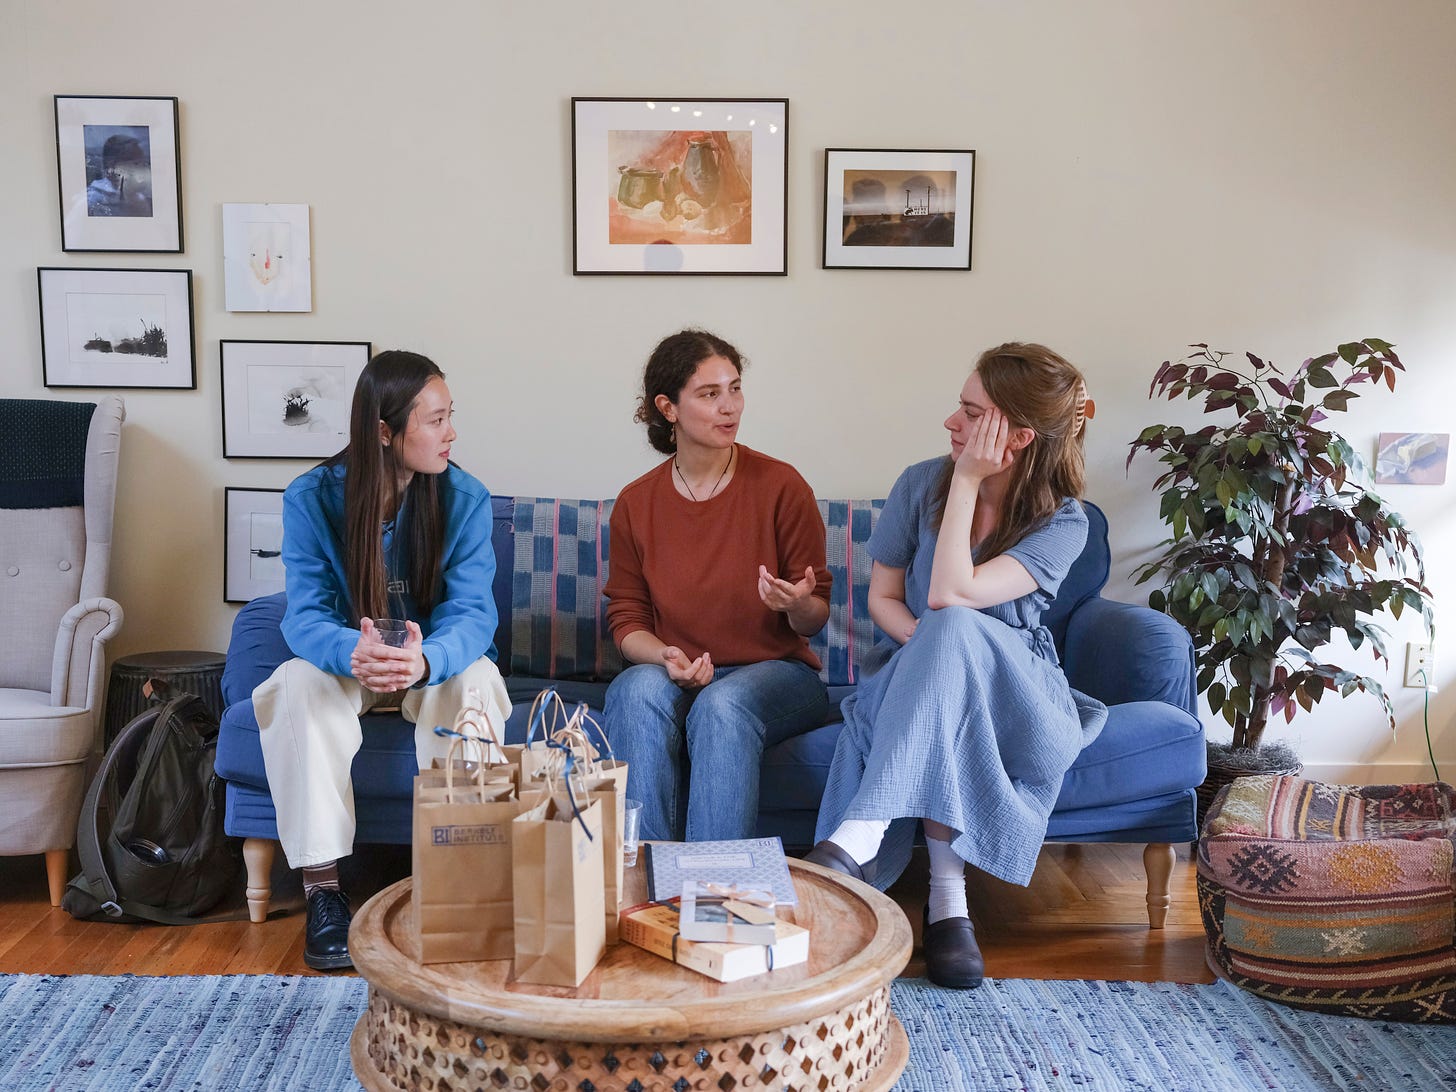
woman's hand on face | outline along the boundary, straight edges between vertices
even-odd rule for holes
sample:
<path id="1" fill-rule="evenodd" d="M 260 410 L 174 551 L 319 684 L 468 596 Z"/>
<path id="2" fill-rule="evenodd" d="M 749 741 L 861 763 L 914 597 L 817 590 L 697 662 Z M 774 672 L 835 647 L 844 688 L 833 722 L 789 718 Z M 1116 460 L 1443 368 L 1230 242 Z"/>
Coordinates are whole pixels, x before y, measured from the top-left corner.
<path id="1" fill-rule="evenodd" d="M 713 681 L 713 667 L 710 655 L 705 651 L 697 659 L 689 660 L 684 652 L 676 646 L 665 646 L 661 652 L 661 660 L 671 681 L 684 690 L 700 689 Z"/>
<path id="2" fill-rule="evenodd" d="M 972 426 L 966 443 L 955 462 L 955 472 L 959 476 L 979 482 L 1009 468 L 1015 459 L 1009 445 L 1010 426 L 1003 412 L 993 407 L 982 414 Z"/>
<path id="3" fill-rule="evenodd" d="M 352 675 L 367 689 L 376 693 L 389 693 L 409 688 L 425 675 L 425 661 L 422 651 L 422 632 L 415 622 L 407 620 L 407 638 L 404 647 L 393 647 L 384 643 L 370 618 L 363 618 L 361 622 L 361 635 L 351 655 L 350 663 Z"/>
<path id="4" fill-rule="evenodd" d="M 773 576 L 765 566 L 760 565 L 758 579 L 758 592 L 763 603 L 772 610 L 785 613 L 795 604 L 811 596 L 817 584 L 812 566 L 806 567 L 804 579 L 793 583 Z"/>

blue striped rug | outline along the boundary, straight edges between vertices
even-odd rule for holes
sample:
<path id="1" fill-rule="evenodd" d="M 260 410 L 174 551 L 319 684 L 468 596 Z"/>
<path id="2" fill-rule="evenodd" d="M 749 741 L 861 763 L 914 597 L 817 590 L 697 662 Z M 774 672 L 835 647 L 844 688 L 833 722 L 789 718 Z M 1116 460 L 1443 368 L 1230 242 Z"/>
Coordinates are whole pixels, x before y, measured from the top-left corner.
<path id="1" fill-rule="evenodd" d="M 897 1089 L 907 1092 L 1068 1089 L 1219 1090 L 1428 1090 L 1456 1088 L 1456 1029 L 1336 1018 L 1277 1007 L 1224 984 L 1200 985 L 998 980 L 969 995 L 938 990 L 919 980 L 899 980 L 893 985 L 893 1006 L 912 1044 L 909 1066 Z M 361 979 L 248 976 L 168 978 L 0 975 L 0 1087 L 4 1092 L 275 1089 L 358 1090 L 348 1062 L 348 1037 L 365 1002 L 366 985 Z"/>

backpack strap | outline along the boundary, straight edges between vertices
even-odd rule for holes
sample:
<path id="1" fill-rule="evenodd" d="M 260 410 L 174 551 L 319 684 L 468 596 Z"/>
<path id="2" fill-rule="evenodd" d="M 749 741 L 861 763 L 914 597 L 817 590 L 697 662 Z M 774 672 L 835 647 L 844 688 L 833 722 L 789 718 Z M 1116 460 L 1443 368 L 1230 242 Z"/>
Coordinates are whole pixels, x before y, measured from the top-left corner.
<path id="1" fill-rule="evenodd" d="M 241 919 L 248 916 L 246 909 L 198 917 L 179 915 L 167 910 L 120 896 L 107 869 L 102 851 L 99 824 L 99 804 L 101 795 L 122 755 L 130 753 L 134 740 L 151 730 L 159 718 L 171 715 L 186 702 L 193 700 L 191 695 L 183 694 L 146 710 L 135 718 L 121 731 L 105 754 L 85 798 L 77 831 L 77 848 L 83 876 L 105 914 L 115 918 L 129 915 L 163 924 L 182 925 Z"/>

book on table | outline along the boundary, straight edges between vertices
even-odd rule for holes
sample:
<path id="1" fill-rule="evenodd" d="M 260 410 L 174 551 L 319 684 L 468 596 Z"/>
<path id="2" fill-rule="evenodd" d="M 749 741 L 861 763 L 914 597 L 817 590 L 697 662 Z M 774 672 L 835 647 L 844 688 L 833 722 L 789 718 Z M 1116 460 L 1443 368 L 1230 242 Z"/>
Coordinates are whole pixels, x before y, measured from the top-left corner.
<path id="1" fill-rule="evenodd" d="M 781 919 L 775 921 L 775 938 L 773 944 L 745 944 L 690 940 L 682 938 L 679 929 L 679 907 L 671 903 L 649 903 L 624 910 L 620 922 L 620 936 L 622 940 L 719 981 L 730 982 L 807 962 L 810 935 L 805 928 Z"/>
<path id="2" fill-rule="evenodd" d="M 644 842 L 642 846 L 650 897 L 658 902 L 680 898 L 686 881 L 704 880 L 739 889 L 769 891 L 778 905 L 797 906 L 797 898 L 780 837 L 696 842 Z"/>
<path id="3" fill-rule="evenodd" d="M 754 944 L 773 944 L 776 939 L 775 899 L 771 892 L 733 887 L 703 880 L 691 880 L 684 882 L 679 907 L 679 929 L 681 937 L 686 940 Z"/>

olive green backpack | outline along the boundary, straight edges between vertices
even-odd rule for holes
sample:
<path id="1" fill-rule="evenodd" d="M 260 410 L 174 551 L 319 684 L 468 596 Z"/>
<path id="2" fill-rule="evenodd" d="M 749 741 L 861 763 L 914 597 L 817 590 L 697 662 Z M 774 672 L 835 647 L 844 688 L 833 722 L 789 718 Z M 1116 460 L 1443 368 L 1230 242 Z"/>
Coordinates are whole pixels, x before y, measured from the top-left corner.
<path id="1" fill-rule="evenodd" d="M 67 886 L 62 905 L 74 918 L 180 924 L 241 918 L 245 910 L 202 916 L 243 886 L 241 858 L 237 843 L 223 832 L 224 786 L 214 770 L 218 720 L 197 696 L 171 691 L 154 680 L 154 693 L 166 697 L 128 723 L 106 754 L 85 799 L 78 824 L 77 845 L 82 871 Z M 112 821 L 103 838 L 101 819 L 103 798 Z"/>

